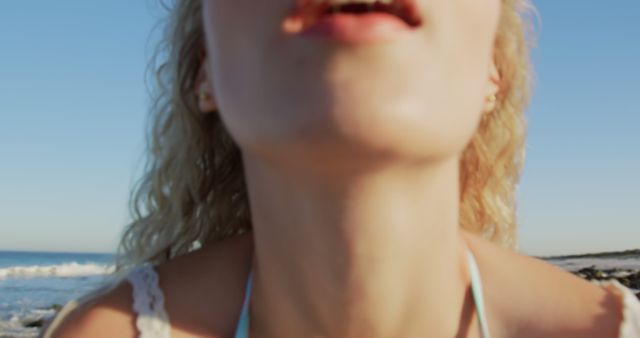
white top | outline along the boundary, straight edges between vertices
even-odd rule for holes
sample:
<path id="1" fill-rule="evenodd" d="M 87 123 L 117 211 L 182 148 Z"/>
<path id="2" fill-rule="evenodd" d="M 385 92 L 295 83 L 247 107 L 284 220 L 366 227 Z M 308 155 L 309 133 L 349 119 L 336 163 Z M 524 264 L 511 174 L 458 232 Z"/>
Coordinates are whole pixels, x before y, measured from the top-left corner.
<path id="1" fill-rule="evenodd" d="M 623 299 L 623 319 L 620 328 L 620 333 L 618 338 L 640 338 L 640 301 L 634 293 L 616 280 L 612 279 L 613 280 L 601 281 L 591 281 L 593 284 L 598 285 L 607 289 L 610 290 Z"/>
<path id="2" fill-rule="evenodd" d="M 170 321 L 165 309 L 163 293 L 158 284 L 158 277 L 152 265 L 144 264 L 132 270 L 126 278 L 133 287 L 133 302 L 132 307 L 137 316 L 136 321 L 136 326 L 139 333 L 138 337 L 143 338 L 157 337 L 164 338 L 170 338 Z M 622 299 L 624 316 L 620 326 L 620 335 L 616 338 L 640 338 L 640 302 L 634 293 L 616 280 L 590 282 L 601 287 L 618 296 L 618 299 Z M 55 329 L 73 309 L 77 308 L 83 301 L 109 290 L 102 289 L 94 293 L 68 303 L 61 309 L 53 320 L 46 325 L 40 337 L 49 338 Z"/>
<path id="3" fill-rule="evenodd" d="M 133 310 L 137 315 L 136 322 L 136 326 L 141 338 L 170 338 L 170 322 L 164 306 L 164 296 L 162 291 L 159 286 L 157 274 L 152 266 L 147 263 L 136 268 L 127 276 L 127 280 L 131 283 L 133 291 Z"/>

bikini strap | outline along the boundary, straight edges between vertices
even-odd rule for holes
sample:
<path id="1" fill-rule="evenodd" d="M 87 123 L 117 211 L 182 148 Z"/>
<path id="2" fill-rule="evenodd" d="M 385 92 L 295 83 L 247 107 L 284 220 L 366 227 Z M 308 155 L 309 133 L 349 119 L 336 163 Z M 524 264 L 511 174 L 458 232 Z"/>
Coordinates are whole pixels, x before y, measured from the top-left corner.
<path id="1" fill-rule="evenodd" d="M 139 333 L 139 338 L 170 338 L 170 334 L 171 328 L 168 316 L 164 306 L 164 296 L 159 284 L 159 279 L 154 267 L 146 263 L 135 268 L 125 277 L 132 286 L 133 308 L 136 315 L 136 327 Z"/>
<path id="2" fill-rule="evenodd" d="M 482 291 L 482 287 L 479 270 L 472 252 L 469 249 L 468 254 L 469 266 L 471 277 L 471 284 L 473 297 L 477 312 L 482 335 L 483 338 L 490 338 L 488 326 L 484 309 L 484 301 Z M 243 338 L 248 337 L 249 321 L 249 304 L 252 288 L 252 277 L 253 271 L 250 271 L 246 284 L 246 290 L 244 299 L 236 332 L 234 338 Z"/>
<path id="3" fill-rule="evenodd" d="M 253 275 L 253 270 L 251 270 L 247 279 L 246 285 L 246 289 L 243 303 L 240 316 L 234 338 L 244 338 L 249 337 L 249 304 L 251 296 Z"/>
<path id="4" fill-rule="evenodd" d="M 481 281 L 480 274 L 478 267 L 472 252 L 468 250 L 469 269 L 471 276 L 471 282 L 472 292 L 478 316 L 478 318 L 482 335 L 483 338 L 490 338 L 487 320 L 486 321 L 486 316 L 483 295 L 482 290 L 483 290 Z"/>

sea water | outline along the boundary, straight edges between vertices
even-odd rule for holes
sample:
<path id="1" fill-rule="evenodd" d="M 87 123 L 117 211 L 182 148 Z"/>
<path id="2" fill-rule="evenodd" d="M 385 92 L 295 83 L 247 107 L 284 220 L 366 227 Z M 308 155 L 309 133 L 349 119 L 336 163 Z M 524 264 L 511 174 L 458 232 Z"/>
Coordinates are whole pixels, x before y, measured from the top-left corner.
<path id="1" fill-rule="evenodd" d="M 24 324 L 55 315 L 54 305 L 62 305 L 91 291 L 107 282 L 107 277 L 113 270 L 113 255 L 101 254 L 70 253 L 17 252 L 0 251 L 0 338 L 19 337 L 37 337 L 39 328 L 26 328 Z M 543 259 L 568 271 L 576 271 L 584 267 L 594 266 L 599 269 L 619 268 L 636 271 L 640 270 L 640 255 L 613 258 L 591 257 L 587 258 Z"/>
<path id="2" fill-rule="evenodd" d="M 22 252 L 0 251 L 0 338 L 17 337 L 35 337 L 38 333 L 38 328 L 26 328 L 25 324 L 49 317 L 55 313 L 54 306 L 63 305 L 67 302 L 91 291 L 103 284 L 106 280 L 106 276 L 113 270 L 112 261 L 113 255 L 104 254 L 66 253 Z"/>
<path id="3" fill-rule="evenodd" d="M 600 270 L 613 269 L 619 269 L 635 271 L 640 270 L 640 255 L 630 255 L 623 257 L 613 257 L 609 258 L 601 257 L 562 258 L 545 259 L 545 261 L 560 267 L 568 271 L 575 271 L 592 266 Z"/>

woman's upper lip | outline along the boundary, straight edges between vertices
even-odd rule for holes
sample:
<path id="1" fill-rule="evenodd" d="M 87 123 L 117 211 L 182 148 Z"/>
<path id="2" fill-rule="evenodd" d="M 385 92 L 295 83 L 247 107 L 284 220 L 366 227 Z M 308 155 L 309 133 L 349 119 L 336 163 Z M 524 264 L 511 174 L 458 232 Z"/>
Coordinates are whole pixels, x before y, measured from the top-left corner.
<path id="1" fill-rule="evenodd" d="M 340 5 L 360 3 L 361 4 L 368 4 L 372 8 L 383 9 L 398 16 L 410 26 L 415 27 L 420 26 L 422 22 L 422 17 L 419 11 L 415 0 L 378 0 L 374 1 L 366 0 L 295 0 L 293 8 L 288 14 L 283 25 L 283 29 L 291 31 L 301 30 L 311 25 L 321 16 L 330 12 L 332 8 Z"/>

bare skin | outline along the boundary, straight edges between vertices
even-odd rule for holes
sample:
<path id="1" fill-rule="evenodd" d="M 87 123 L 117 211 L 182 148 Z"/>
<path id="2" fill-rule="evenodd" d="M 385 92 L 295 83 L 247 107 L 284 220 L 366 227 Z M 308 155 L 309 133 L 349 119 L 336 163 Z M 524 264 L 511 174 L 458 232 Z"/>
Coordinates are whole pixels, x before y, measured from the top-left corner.
<path id="1" fill-rule="evenodd" d="M 204 91 L 213 99 L 199 102 L 203 113 L 217 107 L 226 126 L 242 151 L 253 224 L 253 233 L 216 244 L 166 263 L 158 268 L 174 337 L 232 337 L 240 310 L 248 270 L 255 269 L 251 314 L 251 338 L 327 337 L 336 338 L 442 337 L 453 338 L 480 338 L 470 286 L 465 250 L 472 250 L 481 269 L 490 331 L 494 338 L 560 337 L 565 338 L 617 337 L 617 327 L 621 319 L 619 300 L 602 289 L 541 261 L 497 246 L 459 229 L 459 156 L 474 134 L 486 107 L 486 95 L 498 94 L 500 80 L 492 56 L 502 1 L 434 0 L 417 2 L 427 24 L 406 38 L 375 46 L 348 46 L 297 39 L 281 35 L 278 30 L 292 0 L 238 1 L 203 1 L 204 34 L 207 53 L 193 91 Z M 135 337 L 129 285 L 124 284 L 74 314 L 59 331 L 58 337 L 112 337 L 115 329 L 121 337 Z"/>
<path id="2" fill-rule="evenodd" d="M 487 315 L 492 337 L 501 338 L 532 338 L 536 337 L 563 338 L 588 338 L 617 337 L 621 317 L 619 300 L 604 290 L 556 267 L 534 258 L 498 247 L 483 239 L 463 231 L 462 234 L 475 256 L 482 275 Z M 172 325 L 172 338 L 206 337 L 213 338 L 232 338 L 237 323 L 253 251 L 253 240 L 250 233 L 205 248 L 200 251 L 186 255 L 159 267 L 160 283 L 165 293 L 167 309 Z M 124 283 L 72 313 L 52 337 L 136 337 L 134 322 L 135 318 L 131 310 L 131 287 Z M 472 297 L 468 290 L 464 307 L 459 316 L 461 325 L 456 338 L 478 338 L 480 334 Z M 265 337 L 259 332 L 252 332 L 253 337 Z"/>

